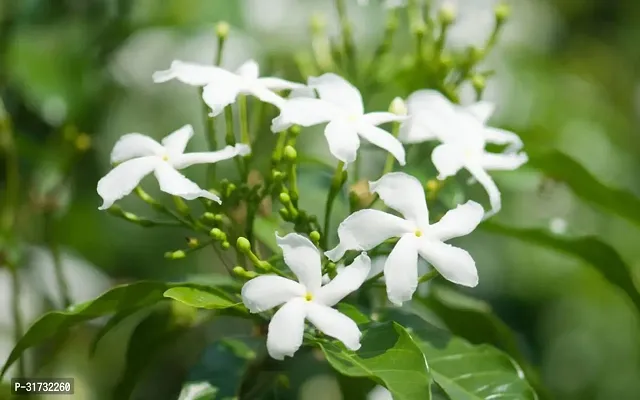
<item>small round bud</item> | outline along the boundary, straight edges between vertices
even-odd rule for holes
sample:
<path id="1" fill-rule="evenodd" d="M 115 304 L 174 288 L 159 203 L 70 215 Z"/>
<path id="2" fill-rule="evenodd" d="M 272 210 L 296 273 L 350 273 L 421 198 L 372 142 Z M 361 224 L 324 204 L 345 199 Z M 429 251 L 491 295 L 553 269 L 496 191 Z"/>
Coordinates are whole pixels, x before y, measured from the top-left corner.
<path id="1" fill-rule="evenodd" d="M 468 49 L 469 58 L 471 62 L 475 64 L 476 63 L 481 60 L 484 55 L 484 51 L 478 47 L 472 46 Z"/>
<path id="2" fill-rule="evenodd" d="M 208 234 L 216 240 L 225 240 L 223 239 L 227 236 L 218 228 L 213 228 Z"/>
<path id="3" fill-rule="evenodd" d="M 406 116 L 408 112 L 407 109 L 406 103 L 404 101 L 401 97 L 395 97 L 390 104 L 389 111 L 390 112 L 397 115 L 402 116 Z"/>
<path id="4" fill-rule="evenodd" d="M 456 19 L 457 11 L 455 5 L 447 1 L 440 9 L 438 15 L 440 22 L 444 25 L 449 25 L 453 23 Z"/>
<path id="5" fill-rule="evenodd" d="M 244 277 L 247 271 L 241 266 L 235 266 L 232 271 L 233 271 L 233 273 L 241 277 Z"/>
<path id="6" fill-rule="evenodd" d="M 226 240 L 221 243 L 221 246 L 223 250 L 228 250 L 230 247 L 230 243 Z"/>
<path id="7" fill-rule="evenodd" d="M 316 34 L 321 33 L 323 32 L 326 27 L 327 23 L 326 19 L 324 15 L 319 13 L 314 13 L 311 18 L 310 20 L 310 24 L 312 32 Z"/>
<path id="8" fill-rule="evenodd" d="M 485 89 L 486 85 L 486 80 L 484 76 L 480 75 L 474 75 L 471 80 L 472 85 L 476 91 L 480 91 Z"/>
<path id="9" fill-rule="evenodd" d="M 287 145 L 284 150 L 284 159 L 290 162 L 295 162 L 297 158 L 297 151 L 292 146 L 288 145 Z"/>
<path id="10" fill-rule="evenodd" d="M 290 218 L 290 214 L 287 209 L 283 208 L 282 207 L 279 211 L 279 213 L 283 220 L 288 221 Z"/>
<path id="11" fill-rule="evenodd" d="M 291 200 L 290 196 L 286 193 L 282 192 L 279 196 L 279 199 L 282 204 L 288 204 L 292 201 Z"/>
<path id="12" fill-rule="evenodd" d="M 91 137 L 85 133 L 81 133 L 75 140 L 75 146 L 78 151 L 83 152 L 87 151 L 91 146 Z"/>
<path id="13" fill-rule="evenodd" d="M 223 216 L 219 214 L 218 214 L 214 216 L 214 221 L 217 222 L 222 222 L 223 220 Z"/>
<path id="14" fill-rule="evenodd" d="M 244 237 L 239 237 L 237 240 L 236 245 L 237 249 L 243 252 L 250 252 L 251 250 L 251 245 L 248 239 Z"/>
<path id="15" fill-rule="evenodd" d="M 320 241 L 321 236 L 319 232 L 317 231 L 314 231 L 310 232 L 309 236 L 312 242 L 316 242 L 316 243 Z"/>
<path id="16" fill-rule="evenodd" d="M 216 216 L 214 213 L 208 212 L 206 212 L 203 214 L 203 218 L 210 221 L 214 221 Z"/>
<path id="17" fill-rule="evenodd" d="M 289 128 L 289 133 L 292 137 L 296 137 L 300 134 L 301 130 L 300 126 L 298 125 L 293 125 L 293 126 Z"/>
<path id="18" fill-rule="evenodd" d="M 176 260 L 177 259 L 181 259 L 186 257 L 186 253 L 182 250 L 177 250 L 179 251 L 169 252 L 165 253 L 165 258 L 170 259 Z"/>
<path id="19" fill-rule="evenodd" d="M 228 193 L 231 193 L 237 189 L 237 186 L 233 183 L 229 183 L 227 187 Z"/>
<path id="20" fill-rule="evenodd" d="M 223 21 L 220 21 L 216 26 L 216 35 L 220 38 L 226 38 L 228 35 L 230 30 L 230 26 L 227 22 Z"/>
<path id="21" fill-rule="evenodd" d="M 276 170 L 272 170 L 272 177 L 273 181 L 278 182 L 282 180 L 283 178 L 283 173 L 280 171 Z"/>
<path id="22" fill-rule="evenodd" d="M 507 19 L 509 18 L 511 11 L 511 10 L 508 4 L 504 3 L 499 3 L 495 8 L 495 14 L 496 20 L 498 23 L 502 23 Z"/>
<path id="23" fill-rule="evenodd" d="M 187 238 L 187 244 L 189 248 L 197 248 L 200 244 L 199 240 L 196 238 Z"/>
<path id="24" fill-rule="evenodd" d="M 420 23 L 416 25 L 415 25 L 412 30 L 415 35 L 422 37 L 424 37 L 427 31 L 426 26 L 424 23 Z"/>

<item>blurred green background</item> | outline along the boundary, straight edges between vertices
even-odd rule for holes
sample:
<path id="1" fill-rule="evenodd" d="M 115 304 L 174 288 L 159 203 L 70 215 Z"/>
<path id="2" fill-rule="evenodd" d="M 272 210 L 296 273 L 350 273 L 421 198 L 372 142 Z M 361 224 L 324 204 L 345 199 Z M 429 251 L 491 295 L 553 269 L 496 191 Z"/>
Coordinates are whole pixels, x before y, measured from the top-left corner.
<path id="1" fill-rule="evenodd" d="M 233 69 L 249 57 L 259 60 L 266 73 L 303 81 L 292 60 L 309 48 L 309 20 L 312 15 L 324 15 L 333 34 L 338 30 L 331 0 L 0 0 L 0 97 L 12 119 L 19 151 L 23 191 L 17 235 L 26 254 L 20 291 L 26 322 L 62 302 L 55 289 L 51 256 L 43 246 L 52 238 L 61 246 L 63 264 L 74 302 L 91 299 L 115 283 L 141 279 L 179 279 L 222 269 L 209 248 L 186 260 L 165 261 L 163 253 L 184 247 L 184 232 L 165 229 L 144 229 L 98 211 L 97 180 L 109 170 L 109 153 L 117 138 L 124 133 L 142 132 L 158 139 L 189 122 L 198 132 L 189 149 L 205 149 L 201 109 L 196 89 L 175 83 L 154 85 L 150 75 L 176 59 L 210 63 L 216 50 L 215 23 L 225 20 L 233 26 L 222 64 Z M 602 182 L 640 195 L 640 45 L 640 2 L 589 0 L 512 0 L 512 15 L 487 65 L 496 70 L 484 97 L 497 103 L 499 109 L 492 122 L 520 133 L 527 149 L 558 149 L 574 158 Z M 547 249 L 478 231 L 463 242 L 477 261 L 481 284 L 470 294 L 486 299 L 516 332 L 527 355 L 541 370 L 542 378 L 554 398 L 570 400 L 619 400 L 640 398 L 640 349 L 639 320 L 628 297 L 578 260 Z M 575 196 L 568 188 L 525 166 L 517 171 L 494 174 L 503 193 L 504 209 L 495 219 L 519 227 L 535 227 L 566 236 L 595 235 L 614 247 L 640 280 L 640 238 L 637 227 L 615 215 L 604 213 Z M 92 357 L 87 352 L 100 322 L 76 330 L 57 341 L 61 349 L 44 357 L 33 351 L 27 363 L 42 376 L 75 376 L 77 399 L 106 399 L 126 379 L 134 360 L 127 356 L 127 341 L 141 316 L 131 316 L 103 339 Z M 216 323 L 173 344 L 172 351 L 157 355 L 136 392 L 136 398 L 171 398 L 210 338 L 218 336 L 229 327 Z M 448 48 L 482 44 L 492 28 L 494 2 L 490 0 L 455 0 L 459 16 L 449 36 Z M 359 51 L 370 52 L 382 35 L 384 12 L 377 2 L 361 8 L 353 0 L 350 5 Z M 12 291 L 7 270 L 0 270 L 0 358 L 5 359 L 14 344 L 10 303 Z M 303 205 L 321 215 L 328 176 L 302 168 L 300 180 Z M 301 153 L 333 163 L 322 135 L 309 129 L 301 136 Z M 367 110 L 383 110 L 397 93 L 391 87 L 364 94 Z M 332 399 L 330 389 L 320 398 L 314 385 L 332 388 L 332 378 L 324 376 L 304 387 L 300 399 Z M 364 175 L 373 179 L 383 156 L 374 151 L 362 153 Z M 134 198 L 125 198 L 122 208 L 145 215 L 149 211 Z M 78 133 L 88 134 L 92 146 L 81 156 L 74 155 L 84 145 Z M 205 168 L 193 167 L 186 174 L 202 183 Z M 261 130 L 262 144 L 274 141 L 267 125 Z M 347 215 L 345 203 L 336 207 L 336 223 Z M 221 165 L 222 176 L 233 176 L 232 162 Z M 473 99 L 471 87 L 463 89 L 462 101 Z M 254 149 L 257 159 L 268 160 L 269 153 Z M 409 47 L 408 38 L 398 39 L 397 48 Z M 144 181 L 151 192 L 157 193 L 155 183 Z M 485 202 L 482 190 L 472 194 Z M 53 195 L 47 188 L 60 187 Z"/>

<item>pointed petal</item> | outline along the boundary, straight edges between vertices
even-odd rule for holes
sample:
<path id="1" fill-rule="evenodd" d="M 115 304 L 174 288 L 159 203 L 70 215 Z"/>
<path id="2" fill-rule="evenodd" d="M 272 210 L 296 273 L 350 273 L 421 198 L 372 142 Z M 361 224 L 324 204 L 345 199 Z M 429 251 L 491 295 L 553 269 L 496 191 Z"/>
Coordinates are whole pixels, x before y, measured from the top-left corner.
<path id="1" fill-rule="evenodd" d="M 428 225 L 429 215 L 423 188 L 417 178 L 402 172 L 392 172 L 384 175 L 378 180 L 374 182 L 369 182 L 369 188 L 372 193 L 377 193 L 381 200 L 389 207 L 401 213 L 407 219 L 412 221 L 418 226 L 422 228 Z"/>
<path id="2" fill-rule="evenodd" d="M 381 211 L 373 209 L 365 209 L 356 212 L 347 217 L 338 227 L 338 234 L 340 241 L 339 245 L 333 249 L 324 253 L 331 261 L 336 261 L 343 257 L 346 251 L 351 250 L 359 250 L 364 251 L 369 250 L 390 238 L 397 237 L 415 230 L 415 226 L 410 222 L 394 215 Z"/>
<path id="3" fill-rule="evenodd" d="M 360 141 L 354 125 L 343 120 L 339 119 L 329 122 L 326 127 L 324 133 L 328 143 L 329 149 L 333 156 L 346 164 L 354 162 L 357 157 L 357 152 L 360 145 Z"/>
<path id="4" fill-rule="evenodd" d="M 420 90 L 411 94 L 406 100 L 408 112 L 410 119 L 401 129 L 400 136 L 403 142 L 408 143 L 417 143 L 438 138 L 441 140 L 456 133 L 456 126 L 457 112 L 455 106 L 443 95 L 439 92 L 432 90 Z"/>
<path id="5" fill-rule="evenodd" d="M 295 97 L 297 98 L 287 99 L 280 108 L 280 115 L 273 120 L 271 128 L 273 132 L 280 132 L 294 125 L 300 125 L 306 127 L 315 125 L 327 122 L 333 119 L 337 114 L 336 108 L 331 104 L 325 101 L 318 99 L 302 97 Z"/>
<path id="6" fill-rule="evenodd" d="M 163 139 L 162 140 L 162 144 L 170 157 L 180 156 L 184 151 L 189 141 L 194 134 L 193 127 L 189 124 L 188 124 L 170 134 Z"/>
<path id="7" fill-rule="evenodd" d="M 495 110 L 495 104 L 491 102 L 487 101 L 480 101 L 476 103 L 463 108 L 466 111 L 470 113 L 480 121 L 481 123 L 486 124 Z"/>
<path id="8" fill-rule="evenodd" d="M 369 274 L 371 267 L 371 260 L 366 253 L 361 253 L 352 263 L 343 270 L 332 280 L 327 284 L 319 289 L 314 295 L 314 301 L 327 306 L 332 306 L 336 304 L 345 297 L 356 290 L 362 285 Z"/>
<path id="9" fill-rule="evenodd" d="M 407 119 L 407 117 L 388 112 L 373 112 L 365 114 L 362 118 L 367 124 L 376 126 L 382 124 L 390 122 L 399 122 L 403 121 Z"/>
<path id="10" fill-rule="evenodd" d="M 321 99 L 329 102 L 340 108 L 344 113 L 356 115 L 362 115 L 364 111 L 363 103 L 361 95 L 357 88 L 343 78 L 333 73 L 326 73 L 318 77 L 309 77 L 308 82 L 308 86 L 316 89 Z"/>
<path id="11" fill-rule="evenodd" d="M 159 162 L 155 169 L 155 175 L 160 185 L 160 189 L 166 193 L 184 198 L 188 200 L 192 200 L 199 197 L 203 197 L 220 203 L 221 202 L 220 198 L 213 194 L 200 188 L 197 184 L 193 182 L 180 173 L 169 164 L 166 162 Z"/>
<path id="12" fill-rule="evenodd" d="M 234 146 L 226 146 L 224 149 L 212 152 L 198 152 L 183 154 L 170 160 L 174 168 L 181 169 L 197 164 L 216 163 L 220 161 L 229 159 L 239 155 L 242 156 L 247 155 L 251 153 L 251 149 L 248 145 L 242 144 L 237 144 Z"/>
<path id="13" fill-rule="evenodd" d="M 145 176 L 152 172 L 161 161 L 157 156 L 149 156 L 128 160 L 118 165 L 99 181 L 97 185 L 97 191 L 103 200 L 103 205 L 99 207 L 100 210 L 109 209 L 115 202 L 131 192 L 140 182 Z"/>
<path id="14" fill-rule="evenodd" d="M 198 86 L 203 86 L 215 81 L 223 81 L 235 75 L 219 67 L 192 63 L 176 60 L 171 63 L 171 67 L 167 70 L 158 71 L 153 74 L 153 78 L 154 82 L 159 83 L 168 81 L 174 79 L 178 80 L 189 85 Z"/>
<path id="15" fill-rule="evenodd" d="M 318 303 L 311 301 L 306 303 L 307 313 L 307 319 L 319 330 L 325 334 L 340 341 L 349 349 L 355 351 L 360 348 L 360 341 L 361 333 L 355 322 L 345 315 L 334 309 Z"/>
<path id="16" fill-rule="evenodd" d="M 272 104 L 279 108 L 283 107 L 286 101 L 286 100 L 270 90 L 257 81 L 247 87 L 247 91 L 262 101 L 267 103 Z"/>
<path id="17" fill-rule="evenodd" d="M 283 360 L 286 355 L 292 357 L 302 344 L 304 331 L 304 323 L 307 310 L 305 298 L 294 298 L 283 305 L 274 315 L 269 325 L 266 345 L 269 355 L 273 358 L 279 360 Z"/>
<path id="18" fill-rule="evenodd" d="M 243 88 L 237 77 L 233 76 L 234 77 L 224 80 L 218 80 L 213 83 L 209 84 L 204 87 L 202 96 L 203 100 L 211 109 L 210 116 L 214 117 L 222 113 L 225 107 L 234 102 Z"/>
<path id="19" fill-rule="evenodd" d="M 501 210 L 501 194 L 497 186 L 489 174 L 480 166 L 474 164 L 466 165 L 467 169 L 470 173 L 485 189 L 488 195 L 492 209 L 486 213 L 484 219 L 494 215 Z"/>
<path id="20" fill-rule="evenodd" d="M 236 74 L 247 80 L 254 80 L 258 79 L 259 75 L 259 65 L 255 60 L 251 59 L 245 62 L 236 70 Z"/>
<path id="21" fill-rule="evenodd" d="M 487 142 L 496 144 L 501 145 L 507 145 L 506 152 L 517 152 L 523 147 L 523 143 L 520 137 L 516 133 L 509 131 L 501 129 L 490 127 L 485 127 L 482 133 L 484 137 Z"/>
<path id="22" fill-rule="evenodd" d="M 279 78 L 275 77 L 263 77 L 258 79 L 258 82 L 266 88 L 274 91 L 287 90 L 301 89 L 305 87 L 305 85 L 300 83 L 293 82 Z"/>
<path id="23" fill-rule="evenodd" d="M 438 179 L 444 179 L 455 174 L 464 166 L 465 162 L 461 149 L 457 146 L 449 144 L 441 144 L 434 149 L 431 156 L 433 164 L 439 172 Z"/>
<path id="24" fill-rule="evenodd" d="M 358 125 L 358 133 L 365 139 L 371 143 L 391 153 L 400 165 L 404 166 L 406 163 L 406 155 L 405 150 L 402 144 L 398 139 L 388 132 L 380 128 L 363 123 Z"/>
<path id="25" fill-rule="evenodd" d="M 299 282 L 306 287 L 309 292 L 314 293 L 321 287 L 321 257 L 319 251 L 311 241 L 303 236 L 295 233 L 291 233 L 283 237 L 279 237 L 276 233 L 276 240 L 283 253 L 285 263 L 298 278 Z"/>
<path id="26" fill-rule="evenodd" d="M 151 137 L 137 133 L 130 133 L 122 136 L 116 143 L 111 153 L 111 163 L 118 163 L 135 158 L 155 155 L 159 156 L 163 154 L 164 150 L 163 146 L 153 139 Z"/>
<path id="27" fill-rule="evenodd" d="M 412 234 L 406 234 L 398 241 L 388 257 L 384 267 L 384 272 L 387 295 L 391 303 L 398 305 L 402 305 L 402 303 L 411 299 L 418 286 L 418 240 L 416 236 Z"/>
<path id="28" fill-rule="evenodd" d="M 482 157 L 482 167 L 487 170 L 515 170 L 528 161 L 528 157 L 526 153 L 515 153 L 498 154 L 485 152 Z"/>
<path id="29" fill-rule="evenodd" d="M 428 262 L 446 279 L 454 283 L 470 287 L 475 287 L 478 282 L 478 276 L 475 262 L 469 253 L 462 249 L 438 241 L 425 239 L 418 241 L 418 249 L 420 256 Z"/>
<path id="30" fill-rule="evenodd" d="M 241 291 L 241 295 L 244 303 L 251 313 L 256 313 L 265 311 L 282 304 L 296 297 L 304 297 L 306 293 L 306 289 L 299 283 L 289 279 L 273 275 L 263 275 L 252 279 L 245 283 Z"/>
<path id="31" fill-rule="evenodd" d="M 429 228 L 429 237 L 434 237 L 441 241 L 446 241 L 452 238 L 464 236 L 470 233 L 479 225 L 483 218 L 484 210 L 481 205 L 476 202 L 470 200 L 463 204 L 458 206 L 454 209 L 450 210 L 436 223 Z"/>

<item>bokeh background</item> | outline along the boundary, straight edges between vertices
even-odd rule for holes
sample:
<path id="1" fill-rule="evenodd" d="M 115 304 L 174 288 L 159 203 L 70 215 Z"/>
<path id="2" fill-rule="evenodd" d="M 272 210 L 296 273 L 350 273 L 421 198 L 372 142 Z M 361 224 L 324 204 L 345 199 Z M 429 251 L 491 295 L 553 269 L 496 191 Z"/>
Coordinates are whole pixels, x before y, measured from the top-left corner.
<path id="1" fill-rule="evenodd" d="M 145 229 L 96 210 L 101 201 L 95 190 L 98 179 L 109 170 L 109 153 L 117 138 L 124 133 L 142 132 L 158 139 L 189 122 L 198 133 L 189 146 L 193 150 L 205 148 L 201 108 L 196 89 L 175 83 L 153 84 L 150 75 L 176 59 L 210 63 L 216 51 L 215 24 L 223 19 L 232 25 L 222 64 L 233 69 L 249 57 L 259 60 L 265 71 L 294 80 L 302 80 L 294 60 L 309 49 L 311 17 L 324 17 L 332 34 L 338 30 L 331 0 L 0 0 L 0 95 L 15 127 L 23 185 L 21 217 L 15 232 L 27 256 L 21 269 L 22 318 L 28 323 L 48 309 L 60 307 L 48 243 L 57 243 L 74 302 L 91 299 L 115 283 L 143 279 L 175 280 L 223 269 L 209 249 L 183 260 L 165 260 L 163 253 L 184 247 L 184 232 L 165 229 Z M 519 132 L 527 148 L 558 149 L 577 160 L 602 182 L 640 194 L 640 45 L 640 2 L 588 0 L 511 0 L 512 14 L 487 65 L 495 70 L 484 96 L 499 106 L 492 123 Z M 478 262 L 481 284 L 470 294 L 490 301 L 498 314 L 515 330 L 528 357 L 540 368 L 543 381 L 554 398 L 566 400 L 620 400 L 640 398 L 640 324 L 629 299 L 581 261 L 547 249 L 479 231 L 463 242 Z M 603 213 L 575 196 L 568 188 L 525 166 L 518 171 L 494 174 L 503 194 L 504 210 L 495 218 L 512 226 L 541 228 L 562 236 L 594 235 L 616 248 L 640 280 L 640 237 L 637 226 L 611 214 Z M 106 399 L 130 377 L 133 360 L 127 354 L 127 342 L 142 317 L 133 315 L 105 337 L 92 357 L 88 350 L 101 321 L 76 329 L 55 343 L 56 351 L 30 352 L 27 365 L 43 376 L 75 376 L 77 399 Z M 161 354 L 145 374 L 136 398 L 162 398 L 178 387 L 210 337 L 220 334 L 214 327 L 174 345 L 168 354 Z M 459 15 L 446 43 L 451 48 L 482 44 L 492 30 L 495 2 L 490 0 L 453 0 Z M 385 13 L 376 0 L 362 8 L 349 1 L 359 52 L 372 51 L 382 34 Z M 0 359 L 5 359 L 14 343 L 10 301 L 13 291 L 7 270 L 0 270 Z M 303 205 L 321 215 L 329 177 L 303 168 L 300 179 Z M 300 138 L 302 154 L 333 163 L 321 134 L 309 129 Z M 300 399 L 331 399 L 332 378 L 324 376 L 302 388 Z M 368 110 L 384 110 L 396 93 L 384 88 L 365 95 Z M 372 150 L 363 164 L 364 175 L 373 177 L 384 157 Z M 124 209 L 144 215 L 148 210 L 132 197 L 121 202 Z M 194 167 L 187 174 L 198 182 L 204 178 L 204 168 Z M 273 140 L 266 124 L 261 132 L 266 149 Z M 233 177 L 232 163 L 220 165 L 221 175 Z M 344 202 L 336 208 L 336 222 L 344 217 L 347 207 Z M 462 100 L 472 100 L 473 90 L 464 88 Z M 268 160 L 269 153 L 256 150 L 257 159 Z M 157 193 L 156 183 L 144 181 L 150 192 Z M 394 46 L 410 47 L 401 37 Z M 486 203 L 482 190 L 473 194 Z"/>

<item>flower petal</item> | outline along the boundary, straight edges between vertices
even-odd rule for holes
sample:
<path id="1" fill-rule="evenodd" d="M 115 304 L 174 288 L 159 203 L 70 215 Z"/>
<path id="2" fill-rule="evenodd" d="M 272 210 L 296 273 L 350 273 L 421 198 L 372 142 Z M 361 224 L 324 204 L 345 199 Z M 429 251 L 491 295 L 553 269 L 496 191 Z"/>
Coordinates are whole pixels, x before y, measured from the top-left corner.
<path id="1" fill-rule="evenodd" d="M 150 137 L 139 133 L 130 133 L 122 136 L 116 143 L 111 153 L 111 163 L 119 163 L 134 158 L 154 155 L 159 156 L 164 153 L 164 149 L 162 145 Z"/>
<path id="2" fill-rule="evenodd" d="M 388 257 L 384 267 L 384 272 L 387 295 L 391 303 L 398 305 L 402 305 L 402 303 L 411 299 L 418 286 L 418 238 L 412 234 L 406 234 L 398 241 Z"/>
<path id="3" fill-rule="evenodd" d="M 241 291 L 241 295 L 244 303 L 251 313 L 256 313 L 265 311 L 284 303 L 296 297 L 304 297 L 306 293 L 304 286 L 299 283 L 289 279 L 273 275 L 263 275 L 252 279 L 245 283 Z"/>
<path id="4" fill-rule="evenodd" d="M 517 152 L 523 147 L 523 143 L 520 137 L 516 133 L 509 131 L 501 129 L 490 127 L 485 127 L 482 133 L 486 141 L 492 143 L 500 145 L 507 145 L 506 152 Z"/>
<path id="5" fill-rule="evenodd" d="M 279 237 L 276 233 L 276 240 L 278 245 L 282 250 L 285 263 L 297 277 L 300 283 L 306 287 L 307 291 L 314 293 L 321 287 L 321 257 L 319 251 L 316 247 L 310 240 L 303 236 L 295 233 L 291 233 L 283 237 Z"/>
<path id="6" fill-rule="evenodd" d="M 444 179 L 457 173 L 465 164 L 464 156 L 463 156 L 462 151 L 459 147 L 454 145 L 445 143 L 438 146 L 433 150 L 431 157 L 434 165 L 439 172 L 438 179 Z"/>
<path id="7" fill-rule="evenodd" d="M 180 156 L 184 151 L 189 141 L 194 134 L 193 127 L 189 124 L 188 124 L 170 134 L 162 139 L 162 144 L 170 157 Z"/>
<path id="8" fill-rule="evenodd" d="M 153 74 L 153 78 L 154 82 L 159 83 L 165 82 L 174 79 L 178 80 L 189 85 L 198 86 L 203 86 L 215 81 L 224 81 L 231 76 L 234 77 L 234 74 L 219 67 L 192 63 L 176 60 L 171 63 L 170 69 L 166 70 L 158 71 Z"/>
<path id="9" fill-rule="evenodd" d="M 98 208 L 102 210 L 110 208 L 114 202 L 120 199 L 131 192 L 140 182 L 145 176 L 152 172 L 161 161 L 157 156 L 148 156 L 129 160 L 122 163 L 111 170 L 107 175 L 100 179 L 97 185 L 97 191 L 103 200 L 103 204 Z"/>
<path id="10" fill-rule="evenodd" d="M 458 113 L 454 105 L 443 95 L 439 92 L 434 90 L 420 90 L 411 94 L 407 99 L 407 107 L 410 118 L 401 128 L 400 137 L 403 142 L 408 143 L 417 143 L 436 138 L 442 140 L 446 137 L 456 134 L 456 121 Z"/>
<path id="11" fill-rule="evenodd" d="M 371 260 L 366 253 L 363 252 L 348 266 L 341 271 L 336 277 L 327 284 L 319 289 L 314 295 L 314 301 L 327 306 L 332 306 L 336 304 L 345 297 L 359 288 L 368 276 L 371 269 Z"/>
<path id="12" fill-rule="evenodd" d="M 360 341 L 361 333 L 356 323 L 351 319 L 345 315 L 334 309 L 318 303 L 311 301 L 306 303 L 307 313 L 307 319 L 319 330 L 325 334 L 340 341 L 349 349 L 355 351 L 360 348 Z"/>
<path id="13" fill-rule="evenodd" d="M 287 99 L 280 108 L 280 115 L 273 120 L 271 128 L 272 132 L 280 132 L 294 125 L 300 125 L 306 127 L 315 125 L 327 122 L 331 120 L 336 116 L 337 112 L 336 108 L 330 103 L 319 99 L 303 97 L 298 97 Z"/>
<path id="14" fill-rule="evenodd" d="M 221 203 L 221 201 L 219 197 L 205 190 L 201 189 L 198 185 L 187 178 L 166 162 L 159 162 L 155 169 L 155 175 L 159 183 L 161 190 L 169 194 L 181 197 L 188 200 L 192 200 L 199 197 L 202 197 Z"/>
<path id="15" fill-rule="evenodd" d="M 465 111 L 470 113 L 480 121 L 481 123 L 486 124 L 494 112 L 495 110 L 495 104 L 491 102 L 487 101 L 480 101 L 478 102 L 463 108 Z"/>
<path id="16" fill-rule="evenodd" d="M 406 163 L 406 155 L 405 150 L 402 144 L 398 139 L 388 132 L 380 128 L 364 123 L 358 124 L 358 134 L 371 143 L 385 150 L 386 150 L 394 156 L 400 165 L 404 166 Z"/>
<path id="17" fill-rule="evenodd" d="M 258 83 L 271 90 L 277 91 L 284 90 L 288 90 L 301 89 L 305 87 L 305 85 L 300 83 L 293 82 L 279 78 L 275 77 L 263 77 L 258 79 Z"/>
<path id="18" fill-rule="evenodd" d="M 321 99 L 329 102 L 340 108 L 344 113 L 361 116 L 364 112 L 362 97 L 358 89 L 353 85 L 343 78 L 333 73 L 326 73 L 318 77 L 308 77 L 308 86 L 316 89 Z"/>
<path id="19" fill-rule="evenodd" d="M 205 86 L 202 95 L 203 100 L 211 109 L 210 116 L 214 117 L 220 114 L 224 109 L 227 106 L 235 101 L 238 95 L 243 89 L 241 82 L 240 83 L 235 75 L 225 80 L 218 80 Z"/>
<path id="20" fill-rule="evenodd" d="M 360 145 L 360 141 L 353 124 L 340 119 L 329 122 L 326 127 L 324 133 L 328 143 L 329 149 L 333 156 L 346 164 L 354 162 L 357 157 L 357 152 Z"/>
<path id="21" fill-rule="evenodd" d="M 407 219 L 412 221 L 418 226 L 422 228 L 428 226 L 429 215 L 423 188 L 417 178 L 402 172 L 392 172 L 384 175 L 378 180 L 373 182 L 369 182 L 369 188 L 372 193 L 376 193 L 387 206 L 401 213 Z"/>
<path id="22" fill-rule="evenodd" d="M 343 257 L 346 251 L 351 250 L 357 250 L 364 251 L 369 250 L 390 238 L 400 236 L 406 233 L 413 232 L 416 227 L 412 223 L 394 215 L 379 210 L 371 209 L 365 209 L 356 212 L 347 217 L 338 227 L 338 234 L 340 241 L 339 245 L 333 249 L 325 252 L 326 256 L 333 261 L 336 261 Z"/>
<path id="23" fill-rule="evenodd" d="M 484 169 L 489 170 L 515 170 L 528 161 L 528 157 L 526 153 L 515 153 L 499 154 L 484 152 L 481 162 Z"/>
<path id="24" fill-rule="evenodd" d="M 406 116 L 398 115 L 393 113 L 387 112 L 371 112 L 373 113 L 368 113 L 362 116 L 362 120 L 367 124 L 376 126 L 382 124 L 390 122 L 400 122 L 406 120 L 407 118 Z"/>
<path id="25" fill-rule="evenodd" d="M 500 211 L 501 207 L 501 194 L 497 186 L 489 174 L 480 166 L 474 164 L 470 164 L 465 167 L 470 173 L 485 189 L 489 197 L 491 206 L 491 210 L 485 214 L 484 220 Z"/>
<path id="26" fill-rule="evenodd" d="M 454 209 L 450 210 L 436 223 L 429 228 L 429 237 L 434 237 L 441 241 L 445 241 L 452 238 L 464 236 L 472 232 L 479 224 L 483 220 L 484 210 L 482 206 L 476 202 L 471 200 L 463 204 L 458 206 Z"/>
<path id="27" fill-rule="evenodd" d="M 259 75 L 259 65 L 255 60 L 251 59 L 245 62 L 236 70 L 236 74 L 247 80 L 254 80 L 258 79 Z"/>
<path id="28" fill-rule="evenodd" d="M 462 249 L 438 241 L 425 239 L 418 242 L 418 249 L 420 256 L 430 263 L 444 278 L 454 283 L 470 287 L 475 287 L 478 282 L 478 276 L 475 262 L 469 253 Z"/>
<path id="29" fill-rule="evenodd" d="M 283 107 L 286 101 L 286 100 L 270 90 L 258 82 L 256 82 L 251 84 L 247 87 L 247 91 L 262 101 L 267 103 L 272 104 L 279 108 Z"/>
<path id="30" fill-rule="evenodd" d="M 183 154 L 170 160 L 174 168 L 178 169 L 182 169 L 190 166 L 196 164 L 214 163 L 232 158 L 236 156 L 243 156 L 251 153 L 251 148 L 245 144 L 237 144 L 234 146 L 227 146 L 221 150 L 210 152 L 198 152 Z"/>
<path id="31" fill-rule="evenodd" d="M 266 344 L 269 355 L 276 360 L 283 360 L 286 355 L 292 357 L 302 344 L 304 331 L 304 323 L 307 310 L 307 302 L 302 298 L 294 298 L 283 305 L 274 315 L 269 324 Z"/>

